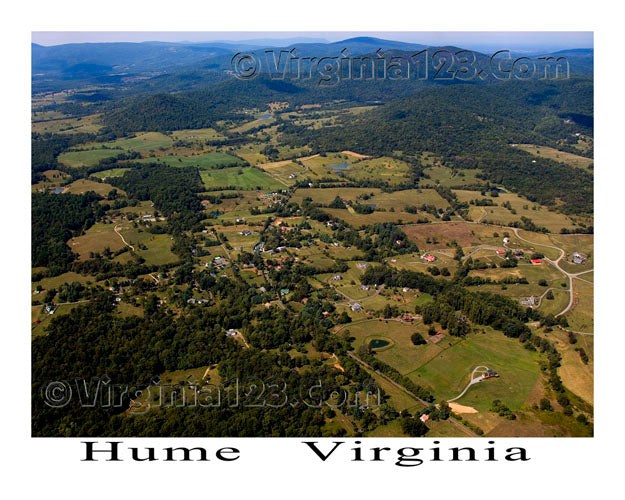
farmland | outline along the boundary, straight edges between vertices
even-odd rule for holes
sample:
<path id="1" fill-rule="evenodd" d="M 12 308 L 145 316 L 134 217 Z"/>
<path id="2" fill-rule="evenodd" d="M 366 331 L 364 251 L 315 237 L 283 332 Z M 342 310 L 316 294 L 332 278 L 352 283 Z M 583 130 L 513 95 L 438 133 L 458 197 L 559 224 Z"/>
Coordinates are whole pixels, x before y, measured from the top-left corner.
<path id="1" fill-rule="evenodd" d="M 77 411 L 77 405 L 54 409 L 32 397 L 32 436 L 324 436 L 332 439 L 365 437 L 586 436 L 593 434 L 595 350 L 594 310 L 593 159 L 592 115 L 592 83 L 586 74 L 567 82 L 519 81 L 465 85 L 404 81 L 390 88 L 384 81 L 367 80 L 322 91 L 309 82 L 281 82 L 269 77 L 246 82 L 231 77 L 229 48 L 180 45 L 174 48 L 179 62 L 161 67 L 149 58 L 111 64 L 97 82 L 71 77 L 67 65 L 50 75 L 43 65 L 33 78 L 31 197 L 31 327 L 33 388 L 55 380 L 106 373 L 111 379 L 156 385 L 156 377 L 178 385 L 166 394 L 175 403 L 171 408 L 92 413 Z M 303 399 L 297 390 L 319 380 L 331 398 L 378 388 L 386 395 L 381 404 L 314 408 L 299 404 L 274 405 L 276 394 L 263 394 L 272 409 L 202 407 L 186 413 L 183 392 L 191 387 L 189 376 L 233 387 L 234 381 L 285 380 L 286 403 Z M 482 366 L 497 372 L 466 389 L 473 370 Z M 168 54 L 163 46 L 142 48 Z M 50 47 L 32 45 L 34 55 Z"/>

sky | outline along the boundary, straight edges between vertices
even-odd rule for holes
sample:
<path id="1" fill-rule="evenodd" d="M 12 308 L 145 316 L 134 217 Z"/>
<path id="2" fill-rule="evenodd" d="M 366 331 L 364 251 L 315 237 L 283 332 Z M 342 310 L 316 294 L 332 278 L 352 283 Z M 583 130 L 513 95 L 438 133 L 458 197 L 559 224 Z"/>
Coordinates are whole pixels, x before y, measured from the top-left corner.
<path id="1" fill-rule="evenodd" d="M 287 39 L 291 42 L 298 41 L 333 42 L 358 36 L 365 36 L 431 45 L 454 45 L 476 50 L 500 50 L 507 49 L 522 50 L 547 49 L 556 50 L 576 48 L 593 48 L 593 32 L 550 31 L 518 32 L 337 32 L 175 32 L 156 32 L 148 31 L 126 32 L 107 32 L 103 31 L 77 32 L 32 32 L 32 42 L 44 45 L 56 45 L 69 43 L 96 42 L 139 42 L 148 41 L 181 42 L 247 41 L 251 43 L 262 40 L 262 45 L 273 45 L 267 42 L 275 41 L 276 45 L 282 45 L 275 40 Z"/>

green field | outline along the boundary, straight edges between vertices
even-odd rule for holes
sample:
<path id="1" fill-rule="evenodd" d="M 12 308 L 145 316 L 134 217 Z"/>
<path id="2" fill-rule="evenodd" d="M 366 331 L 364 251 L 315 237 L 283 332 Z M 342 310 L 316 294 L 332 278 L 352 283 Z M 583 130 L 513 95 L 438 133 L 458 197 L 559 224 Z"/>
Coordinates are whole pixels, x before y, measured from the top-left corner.
<path id="1" fill-rule="evenodd" d="M 249 167 L 245 168 L 240 168 L 228 168 L 209 170 L 211 171 L 203 170 L 200 174 L 203 182 L 208 189 L 222 187 L 234 186 L 240 189 L 247 190 L 252 190 L 256 189 L 273 191 L 278 190 L 285 189 L 285 185 L 277 181 L 266 173 L 254 168 Z"/>
<path id="2" fill-rule="evenodd" d="M 118 139 L 118 140 L 104 144 L 107 146 L 113 148 L 118 148 L 140 152 L 147 151 L 159 148 L 168 148 L 172 146 L 173 142 L 172 138 L 159 132 L 146 132 L 144 133 L 137 133 L 135 137 Z"/>
<path id="3" fill-rule="evenodd" d="M 240 159 L 225 153 L 216 152 L 214 153 L 208 153 L 191 156 L 167 156 L 152 158 L 144 158 L 137 161 L 144 163 L 160 163 L 176 167 L 191 166 L 195 166 L 201 169 L 209 169 L 219 167 L 244 166 L 244 162 Z"/>
<path id="4" fill-rule="evenodd" d="M 82 260 L 89 259 L 91 252 L 96 253 L 101 253 L 108 247 L 110 251 L 114 252 L 125 246 L 118 234 L 114 232 L 114 224 L 110 224 L 96 223 L 83 235 L 70 239 L 67 243 L 74 253 L 78 254 Z"/>
<path id="5" fill-rule="evenodd" d="M 500 399 L 513 410 L 518 410 L 525 402 L 537 381 L 540 374 L 538 362 L 539 354 L 524 349 L 518 340 L 505 337 L 502 333 L 485 327 L 486 333 L 473 334 L 443 351 L 426 363 L 408 375 L 415 383 L 429 387 L 439 401 L 450 399 L 459 394 L 467 384 L 472 370 L 479 365 L 485 365 L 499 373 L 501 378 L 487 380 L 471 388 L 457 403 L 473 407 L 481 411 L 487 411 L 493 399 Z"/>
<path id="6" fill-rule="evenodd" d="M 102 182 L 97 182 L 93 180 L 85 179 L 78 179 L 67 186 L 67 192 L 71 194 L 82 194 L 89 191 L 93 191 L 101 196 L 106 197 L 111 190 L 116 189 L 120 194 L 125 195 L 124 191 L 118 188 L 114 188 L 112 185 Z"/>
<path id="7" fill-rule="evenodd" d="M 94 166 L 98 164 L 101 159 L 113 158 L 124 152 L 119 149 L 91 149 L 93 150 L 72 151 L 61 153 L 58 158 L 58 162 L 73 168 L 87 166 Z"/>
<path id="8" fill-rule="evenodd" d="M 501 225 L 507 225 L 513 222 L 520 222 L 522 216 L 531 219 L 536 225 L 546 227 L 549 231 L 558 233 L 562 228 L 572 228 L 574 225 L 572 220 L 560 212 L 552 211 L 545 207 L 527 200 L 513 193 L 501 193 L 494 198 L 489 195 L 483 195 L 477 191 L 453 190 L 460 201 L 467 202 L 477 199 L 487 198 L 492 200 L 497 206 L 474 206 L 470 214 L 473 220 L 478 220 L 486 210 L 486 213 L 480 221 Z M 503 203 L 509 203 L 512 210 L 503 207 Z"/>
<path id="9" fill-rule="evenodd" d="M 551 159 L 574 167 L 581 168 L 588 171 L 592 171 L 588 167 L 594 163 L 593 159 L 558 150 L 547 146 L 538 146 L 530 144 L 518 144 L 518 148 L 530 153 L 535 156 Z"/>
<path id="10" fill-rule="evenodd" d="M 592 284 L 576 279 L 574 281 L 574 307 L 565 315 L 572 330 L 591 333 L 594 331 L 593 310 L 593 297 L 594 287 Z"/>
<path id="11" fill-rule="evenodd" d="M 127 171 L 131 168 L 114 168 L 94 173 L 92 176 L 101 179 L 105 179 L 109 177 L 121 177 Z"/>

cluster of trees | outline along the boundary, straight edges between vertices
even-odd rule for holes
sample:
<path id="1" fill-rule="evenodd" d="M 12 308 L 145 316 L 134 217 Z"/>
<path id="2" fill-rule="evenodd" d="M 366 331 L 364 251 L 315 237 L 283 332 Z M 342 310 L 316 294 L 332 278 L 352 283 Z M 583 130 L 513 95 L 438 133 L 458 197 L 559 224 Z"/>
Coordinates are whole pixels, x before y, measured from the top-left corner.
<path id="1" fill-rule="evenodd" d="M 202 209 L 200 200 L 196 193 L 204 189 L 197 167 L 171 167 L 155 163 L 136 165 L 122 176 L 111 179 L 112 184 L 126 191 L 130 197 L 140 200 L 151 200 L 157 209 L 169 218 L 175 219 L 183 229 L 188 229 L 199 222 L 202 217 L 198 214 Z M 170 226 L 175 222 L 171 219 Z"/>
<path id="2" fill-rule="evenodd" d="M 102 198 L 93 192 L 89 192 L 82 195 L 65 194 L 59 195 L 44 193 L 33 193 L 31 200 L 32 214 L 32 267 L 57 267 L 65 269 L 76 257 L 66 243 L 71 238 L 80 234 L 94 224 L 97 218 L 103 215 L 108 207 L 97 203 Z"/>

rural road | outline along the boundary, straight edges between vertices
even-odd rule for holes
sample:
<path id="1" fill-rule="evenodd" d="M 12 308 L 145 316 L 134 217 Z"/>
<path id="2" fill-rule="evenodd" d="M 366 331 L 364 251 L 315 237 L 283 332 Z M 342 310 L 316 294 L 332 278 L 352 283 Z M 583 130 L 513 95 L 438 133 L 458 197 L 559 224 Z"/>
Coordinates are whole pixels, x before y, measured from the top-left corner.
<path id="1" fill-rule="evenodd" d="M 407 389 L 393 380 L 383 373 L 375 369 L 352 353 L 348 351 L 347 354 L 353 359 L 360 364 L 379 375 L 392 385 L 405 392 L 427 408 L 431 404 L 423 400 Z M 478 435 L 468 428 L 463 425 L 455 419 L 453 417 L 449 417 L 449 421 L 454 425 L 470 436 L 473 437 L 478 437 Z"/>
<path id="2" fill-rule="evenodd" d="M 519 230 L 518 228 L 510 228 L 514 232 L 516 237 L 521 240 L 531 244 L 535 246 L 555 249 L 559 251 L 560 255 L 556 260 L 552 260 L 546 257 L 543 259 L 552 265 L 561 273 L 566 276 L 569 282 L 569 290 L 570 296 L 568 305 L 562 311 L 555 315 L 557 317 L 566 313 L 574 306 L 574 293 L 573 280 L 580 275 L 594 271 L 592 269 L 576 273 L 568 273 L 560 267 L 559 263 L 566 253 L 563 249 L 552 245 L 547 245 L 533 242 L 522 237 L 518 234 Z"/>
<path id="3" fill-rule="evenodd" d="M 481 375 L 476 378 L 474 376 L 476 372 L 481 374 L 489 369 L 488 367 L 484 366 L 478 366 L 472 371 L 471 375 L 471 379 L 469 383 L 459 395 L 454 398 L 447 401 L 448 403 L 453 402 L 461 398 L 468 390 L 472 385 L 482 382 L 484 380 Z"/>
<path id="4" fill-rule="evenodd" d="M 114 230 L 119 236 L 124 244 L 131 248 L 133 252 L 136 249 L 126 241 L 120 231 L 122 229 L 117 226 L 119 225 L 115 225 Z"/>

